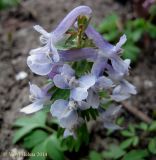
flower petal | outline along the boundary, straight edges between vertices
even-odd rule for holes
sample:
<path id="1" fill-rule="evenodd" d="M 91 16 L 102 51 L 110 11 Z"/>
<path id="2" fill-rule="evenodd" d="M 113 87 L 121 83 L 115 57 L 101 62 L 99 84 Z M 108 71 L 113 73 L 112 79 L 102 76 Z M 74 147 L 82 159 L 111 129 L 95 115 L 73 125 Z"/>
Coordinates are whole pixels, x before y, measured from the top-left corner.
<path id="1" fill-rule="evenodd" d="M 113 84 L 112 80 L 104 76 L 101 76 L 101 78 L 100 76 L 96 82 L 95 86 L 100 89 L 107 89 L 112 87 L 113 85 Z"/>
<path id="2" fill-rule="evenodd" d="M 90 108 L 90 107 L 89 103 L 88 103 L 84 101 L 82 101 L 78 102 L 79 107 L 78 105 L 78 108 L 81 110 L 85 110 Z"/>
<path id="3" fill-rule="evenodd" d="M 68 101 L 60 99 L 58 100 L 57 100 L 51 105 L 51 109 L 50 110 L 53 117 L 58 117 L 56 118 L 61 119 L 64 114 L 68 108 Z"/>
<path id="4" fill-rule="evenodd" d="M 93 75 L 84 75 L 86 76 L 81 76 L 83 77 L 79 78 L 79 81 L 78 79 L 80 87 L 85 88 L 87 89 L 91 87 L 95 84 L 96 80 L 96 77 Z"/>
<path id="5" fill-rule="evenodd" d="M 54 76 L 53 81 L 56 87 L 63 89 L 68 89 L 69 88 L 69 84 L 65 81 L 65 79 L 62 75 L 58 74 Z"/>
<path id="6" fill-rule="evenodd" d="M 65 63 L 61 69 L 61 74 L 68 76 L 72 76 L 71 77 L 75 75 L 75 70 L 74 70 L 69 66 L 71 65 L 66 64 Z"/>
<path id="7" fill-rule="evenodd" d="M 61 127 L 71 129 L 75 126 L 73 125 L 76 125 L 78 120 L 78 115 L 76 110 L 68 110 L 62 117 L 60 120 L 60 123 Z"/>
<path id="8" fill-rule="evenodd" d="M 36 31 L 43 35 L 47 37 L 50 35 L 47 31 L 43 29 L 44 28 L 39 25 L 35 25 L 34 28 Z"/>
<path id="9" fill-rule="evenodd" d="M 25 114 L 30 114 L 38 111 L 42 109 L 43 107 L 44 101 L 37 101 L 21 109 L 20 112 L 27 113 Z"/>
<path id="10" fill-rule="evenodd" d="M 93 40 L 93 41 L 96 45 L 97 47 L 103 51 L 104 56 L 108 57 L 109 56 L 111 55 L 110 51 L 112 50 L 114 46 L 112 45 L 103 38 L 93 27 L 89 26 L 88 26 L 86 30 L 86 33 L 89 38 Z"/>
<path id="11" fill-rule="evenodd" d="M 115 56 L 111 58 L 111 62 L 114 70 L 120 73 L 128 74 L 126 73 L 128 73 L 128 69 L 129 67 L 127 61 L 126 62 L 119 57 L 117 56 Z"/>
<path id="12" fill-rule="evenodd" d="M 72 89 L 70 94 L 70 98 L 74 99 L 76 101 L 81 101 L 87 98 L 88 94 L 87 90 L 83 88 L 78 87 L 73 89 Z"/>
<path id="13" fill-rule="evenodd" d="M 136 94 L 137 92 L 136 93 L 136 88 L 131 84 L 127 81 L 126 80 L 122 80 L 118 86 L 114 88 L 113 93 L 111 97 L 112 99 L 118 102 L 122 101 L 130 97 L 130 94 Z"/>
<path id="14" fill-rule="evenodd" d="M 98 108 L 100 103 L 100 100 L 98 94 L 96 93 L 91 89 L 88 91 L 88 95 L 87 100 L 86 100 L 89 105 L 93 108 Z"/>
<path id="15" fill-rule="evenodd" d="M 116 44 L 115 49 L 117 52 L 127 40 L 125 33 L 122 37 L 121 35 L 119 42 Z"/>
<path id="16" fill-rule="evenodd" d="M 135 96 L 136 92 L 137 94 L 136 87 L 130 83 L 126 80 L 122 80 L 121 84 L 124 89 L 124 92 L 131 93 L 129 94 L 134 94 Z"/>
<path id="17" fill-rule="evenodd" d="M 73 89 L 72 89 L 70 94 L 70 98 L 74 99 L 76 101 L 81 101 L 87 98 L 88 94 L 87 90 L 84 88 L 78 87 Z"/>
<path id="18" fill-rule="evenodd" d="M 97 77 L 98 77 L 103 74 L 105 68 L 107 63 L 106 64 L 107 60 L 108 59 L 101 57 L 99 57 L 94 63 L 91 70 L 91 73 Z"/>
<path id="19" fill-rule="evenodd" d="M 79 49 L 73 49 L 62 51 L 60 51 L 60 57 L 61 61 L 71 62 L 72 61 L 77 61 L 87 59 L 94 59 L 94 61 L 97 57 L 97 51 L 96 49 L 88 48 L 83 48 Z"/>
<path id="20" fill-rule="evenodd" d="M 53 32 L 53 35 L 54 33 L 55 37 L 59 37 L 63 35 L 74 23 L 77 19 L 78 16 L 82 15 L 86 15 L 90 16 L 92 12 L 93 11 L 89 8 L 91 7 L 85 6 L 79 6 L 75 8 L 69 13 L 67 15 L 61 22 Z"/>
<path id="21" fill-rule="evenodd" d="M 33 73 L 40 75 L 47 75 L 52 69 L 52 63 L 44 53 L 37 53 L 39 54 L 35 54 L 28 56 L 27 60 L 27 64 Z"/>
<path id="22" fill-rule="evenodd" d="M 44 96 L 43 91 L 42 93 L 41 87 L 40 89 L 37 85 L 33 84 L 32 85 L 29 81 L 30 91 L 31 95 L 32 95 L 37 98 L 43 98 Z"/>

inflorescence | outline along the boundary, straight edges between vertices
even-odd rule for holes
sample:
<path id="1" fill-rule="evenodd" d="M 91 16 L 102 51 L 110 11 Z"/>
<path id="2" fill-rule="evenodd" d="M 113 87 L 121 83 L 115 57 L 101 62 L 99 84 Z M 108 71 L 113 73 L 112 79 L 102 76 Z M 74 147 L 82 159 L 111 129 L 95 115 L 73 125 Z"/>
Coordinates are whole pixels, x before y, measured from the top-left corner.
<path id="1" fill-rule="evenodd" d="M 42 46 L 36 49 L 32 49 L 27 59 L 27 64 L 33 73 L 39 75 L 48 77 L 51 81 L 42 88 L 40 88 L 36 85 L 30 83 L 30 98 L 33 103 L 20 110 L 27 114 L 33 113 L 42 109 L 47 104 L 52 103 L 50 111 L 53 117 L 57 118 L 60 126 L 65 129 L 64 134 L 64 138 L 70 135 L 74 136 L 77 135 L 75 131 L 81 123 L 86 122 L 81 113 L 82 112 L 91 108 L 96 110 L 103 121 L 105 127 L 115 129 L 119 127 L 112 122 L 113 117 L 118 113 L 121 107 L 118 103 L 130 97 L 131 94 L 136 94 L 136 88 L 125 79 L 129 75 L 130 61 L 129 59 L 122 60 L 121 55 L 123 51 L 122 46 L 126 41 L 126 35 L 121 36 L 119 42 L 115 45 L 113 45 L 108 42 L 89 24 L 91 18 L 92 10 L 87 6 L 79 6 L 72 10 L 60 23 L 52 32 L 48 32 L 38 25 L 34 26 L 34 29 L 41 34 L 40 39 Z M 78 76 L 72 66 L 73 62 L 77 62 L 82 60 L 86 60 L 86 63 L 92 63 L 91 71 L 89 73 L 85 72 L 84 75 Z M 48 91 L 54 88 L 53 87 L 65 90 L 69 90 L 70 92 L 68 99 L 57 99 L 56 101 L 52 101 L 53 94 Z M 111 101 L 111 105 L 106 109 L 102 106 Z M 101 92 L 107 93 L 107 96 L 101 97 Z"/>

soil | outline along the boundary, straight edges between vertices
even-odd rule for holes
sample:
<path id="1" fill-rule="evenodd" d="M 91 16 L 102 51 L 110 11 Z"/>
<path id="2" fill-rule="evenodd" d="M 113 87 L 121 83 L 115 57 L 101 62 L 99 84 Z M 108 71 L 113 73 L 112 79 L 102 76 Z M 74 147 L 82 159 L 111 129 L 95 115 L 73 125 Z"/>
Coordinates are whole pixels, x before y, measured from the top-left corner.
<path id="1" fill-rule="evenodd" d="M 79 5 L 86 5 L 90 6 L 93 10 L 93 15 L 92 24 L 98 24 L 102 20 L 108 15 L 113 12 L 115 12 L 124 17 L 130 17 L 131 5 L 122 6 L 122 5 L 112 0 L 95 0 L 97 1 L 89 0 L 77 0 L 79 1 L 71 0 L 50 0 L 35 0 L 37 1 L 30 0 L 26 0 L 21 2 L 19 6 L 0 12 L 0 152 L 9 151 L 15 148 L 21 148 L 17 145 L 13 145 L 12 140 L 13 130 L 12 125 L 16 118 L 23 115 L 18 110 L 30 103 L 28 97 L 29 93 L 28 82 L 32 81 L 38 84 L 43 84 L 44 78 L 34 75 L 30 71 L 26 64 L 26 60 L 30 49 L 35 48 L 39 45 L 38 35 L 33 29 L 33 24 L 39 24 L 49 31 L 54 28 L 59 22 L 70 10 Z M 132 97 L 129 101 L 132 106 L 140 109 L 145 113 L 150 115 L 150 111 L 156 110 L 156 80 L 155 82 L 156 74 L 156 42 L 150 41 L 150 47 L 148 44 L 145 50 L 141 53 L 138 61 L 131 69 L 131 74 L 130 81 L 137 87 L 138 93 L 136 96 Z M 21 80 L 16 80 L 16 75 L 22 71 L 26 72 L 28 75 L 25 79 Z M 5 158 L 1 160 L 10 160 L 11 158 Z M 96 144 L 98 144 L 100 140 L 96 140 Z"/>

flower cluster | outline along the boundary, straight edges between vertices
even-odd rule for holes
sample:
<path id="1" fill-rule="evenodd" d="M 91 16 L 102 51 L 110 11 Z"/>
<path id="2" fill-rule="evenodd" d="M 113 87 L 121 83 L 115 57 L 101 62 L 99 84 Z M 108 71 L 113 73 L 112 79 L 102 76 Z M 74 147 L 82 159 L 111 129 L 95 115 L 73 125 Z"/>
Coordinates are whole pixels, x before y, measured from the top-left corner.
<path id="1" fill-rule="evenodd" d="M 128 82 L 125 78 L 129 75 L 130 61 L 129 59 L 124 60 L 120 57 L 123 50 L 121 47 L 126 41 L 126 35 L 121 36 L 119 42 L 115 45 L 113 45 L 108 42 L 89 24 L 92 12 L 92 10 L 87 6 L 79 6 L 71 11 L 52 32 L 49 33 L 38 25 L 33 28 L 41 34 L 40 40 L 43 45 L 36 49 L 31 50 L 27 59 L 27 63 L 32 72 L 38 75 L 46 76 L 53 81 L 40 89 L 37 85 L 30 84 L 30 88 L 31 98 L 33 103 L 22 109 L 20 111 L 29 114 L 37 111 L 43 108 L 44 105 L 51 102 L 51 109 L 50 109 L 52 116 L 57 118 L 61 127 L 65 129 L 64 134 L 65 137 L 71 135 L 76 136 L 75 130 L 79 125 L 85 121 L 81 115 L 82 112 L 91 108 L 97 110 L 101 119 L 103 119 L 105 127 L 114 129 L 118 128 L 112 121 L 122 106 L 111 105 L 108 109 L 104 109 L 103 105 L 111 101 L 117 103 L 129 98 L 131 94 L 136 94 L 136 90 L 134 86 Z M 85 60 L 93 64 L 90 72 L 78 77 L 75 70 L 72 67 L 73 62 Z M 62 99 L 58 99 L 53 102 L 49 101 L 52 99 L 53 95 L 48 91 L 54 87 L 55 87 L 65 90 L 69 90 L 70 92 L 68 100 Z M 100 93 L 107 92 L 107 96 L 101 97 Z M 70 41 L 72 45 L 67 47 L 63 47 Z M 60 46 L 62 43 L 62 49 Z"/>

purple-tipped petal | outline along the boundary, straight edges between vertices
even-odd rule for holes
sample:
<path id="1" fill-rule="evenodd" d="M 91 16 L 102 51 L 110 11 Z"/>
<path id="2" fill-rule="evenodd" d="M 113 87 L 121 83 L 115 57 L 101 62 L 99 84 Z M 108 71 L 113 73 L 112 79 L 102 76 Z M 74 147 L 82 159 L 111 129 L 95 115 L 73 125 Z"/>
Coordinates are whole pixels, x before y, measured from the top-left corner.
<path id="1" fill-rule="evenodd" d="M 125 44 L 125 43 L 127 40 L 125 33 L 122 37 L 121 35 L 119 42 L 118 42 L 115 47 L 115 51 L 116 51 L 120 50 L 123 44 Z"/>
<path id="2" fill-rule="evenodd" d="M 27 64 L 33 73 L 40 75 L 47 75 L 52 69 L 52 63 L 51 61 L 46 55 L 42 53 L 37 53 L 39 54 L 35 54 L 28 56 L 27 60 Z"/>
<path id="3" fill-rule="evenodd" d="M 78 79 L 80 87 L 88 89 L 94 85 L 96 81 L 96 77 L 93 75 L 84 75 L 86 76 L 81 76 L 83 77 L 79 78 L 79 81 Z"/>
<path id="4" fill-rule="evenodd" d="M 126 60 L 126 62 L 119 57 L 117 56 L 113 56 L 115 57 L 111 58 L 111 62 L 114 70 L 120 73 L 122 73 L 127 74 L 128 72 L 129 65 L 128 64 Z"/>
<path id="5" fill-rule="evenodd" d="M 91 7 L 85 6 L 80 6 L 75 8 L 71 11 L 71 12 L 67 14 L 67 15 L 61 22 L 53 32 L 53 33 L 55 36 L 55 37 L 59 36 L 58 37 L 63 35 L 74 23 L 76 20 L 78 16 L 83 15 L 90 16 L 92 12 L 93 11 L 89 8 Z"/>
<path id="6" fill-rule="evenodd" d="M 50 109 L 52 116 L 59 118 L 57 119 L 60 119 L 63 117 L 61 116 L 65 116 L 64 115 L 68 109 L 68 101 L 60 99 L 58 100 L 56 100 L 51 106 L 51 111 Z"/>
<path id="7" fill-rule="evenodd" d="M 107 71 L 106 72 L 108 73 L 109 77 L 110 78 L 115 81 L 119 81 L 123 79 L 125 75 L 124 73 L 118 72 L 115 70 L 114 69 L 111 65 L 107 65 Z"/>
<path id="8" fill-rule="evenodd" d="M 60 68 L 62 68 L 63 64 L 64 63 L 55 63 L 57 64 L 54 63 L 52 67 L 52 69 L 50 73 L 48 75 L 49 78 L 52 79 L 53 79 L 55 75 L 60 74 Z"/>
<path id="9" fill-rule="evenodd" d="M 114 46 L 112 45 L 103 38 L 93 27 L 89 26 L 88 26 L 86 30 L 86 33 L 89 38 L 92 39 L 96 46 L 104 52 L 103 54 L 107 57 L 110 56 L 110 52 L 113 48 Z"/>
<path id="10" fill-rule="evenodd" d="M 89 103 L 88 103 L 84 101 L 82 101 L 78 102 L 79 107 L 78 105 L 78 108 L 81 110 L 85 110 L 90 108 L 90 107 Z"/>
<path id="11" fill-rule="evenodd" d="M 78 87 L 73 89 L 72 89 L 70 94 L 70 98 L 74 99 L 76 101 L 81 101 L 87 98 L 88 94 L 88 91 L 84 88 Z"/>
<path id="12" fill-rule="evenodd" d="M 126 80 L 122 80 L 121 85 L 123 86 L 124 90 L 124 92 L 131 93 L 129 94 L 134 94 L 135 96 L 136 92 L 137 94 L 136 87 L 130 83 Z"/>
<path id="13" fill-rule="evenodd" d="M 71 129 L 75 126 L 73 125 L 76 125 L 78 120 L 78 115 L 76 110 L 69 110 L 64 114 L 63 115 L 61 119 L 60 118 L 60 123 L 61 127 Z"/>
<path id="14" fill-rule="evenodd" d="M 66 64 L 65 63 L 61 69 L 61 74 L 72 77 L 75 75 L 75 70 L 72 69 L 70 65 Z"/>
<path id="15" fill-rule="evenodd" d="M 128 81 L 125 80 L 121 81 L 120 85 L 118 85 L 118 86 L 114 88 L 113 93 L 111 97 L 112 99 L 118 102 L 128 99 L 130 96 L 130 94 L 136 94 L 136 89 L 132 84 L 131 85 Z"/>
<path id="16" fill-rule="evenodd" d="M 98 94 L 96 93 L 91 89 L 88 91 L 88 95 L 87 100 L 86 100 L 89 105 L 93 108 L 98 108 L 100 103 L 100 100 Z"/>
<path id="17" fill-rule="evenodd" d="M 63 89 L 68 89 L 69 88 L 69 84 L 68 84 L 66 80 L 65 82 L 65 78 L 61 75 L 58 74 L 54 76 L 53 81 L 56 87 Z"/>
<path id="18" fill-rule="evenodd" d="M 37 86 L 37 85 L 29 83 L 30 90 L 30 94 L 37 98 L 43 98 L 44 96 L 44 92 L 43 94 L 42 89 Z"/>
<path id="19" fill-rule="evenodd" d="M 94 62 L 94 63 L 91 70 L 91 73 L 97 77 L 98 77 L 103 74 L 105 67 L 106 67 L 107 59 L 100 57 Z"/>
<path id="20" fill-rule="evenodd" d="M 112 80 L 104 76 L 101 76 L 101 78 L 100 76 L 96 82 L 95 86 L 100 89 L 107 89 L 113 87 L 113 83 Z"/>
<path id="21" fill-rule="evenodd" d="M 119 113 L 120 113 L 121 109 L 121 106 L 115 106 L 114 105 L 110 106 L 104 113 L 103 111 L 99 113 L 101 118 L 102 118 L 104 125 L 104 127 L 112 130 L 121 129 L 121 127 L 115 124 L 114 121 Z"/>
<path id="22" fill-rule="evenodd" d="M 40 100 L 35 102 L 34 102 L 31 104 L 21 109 L 20 112 L 22 112 L 26 114 L 30 114 L 38 111 L 42 109 L 43 107 L 44 101 Z"/>

